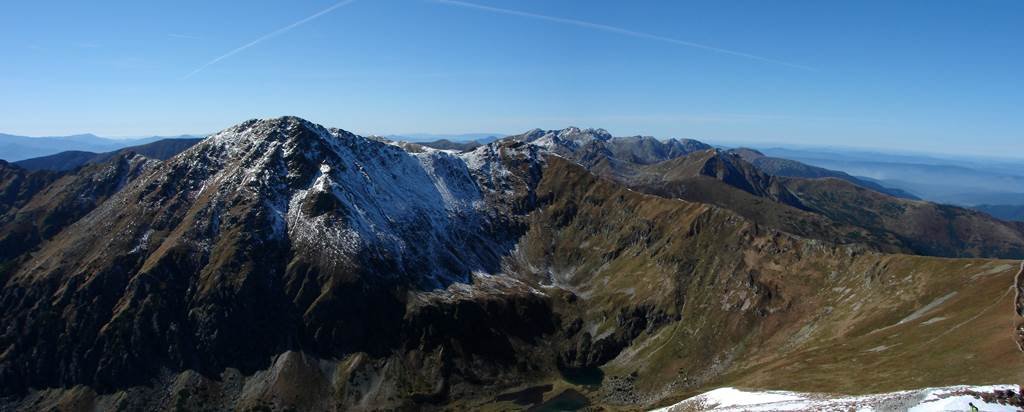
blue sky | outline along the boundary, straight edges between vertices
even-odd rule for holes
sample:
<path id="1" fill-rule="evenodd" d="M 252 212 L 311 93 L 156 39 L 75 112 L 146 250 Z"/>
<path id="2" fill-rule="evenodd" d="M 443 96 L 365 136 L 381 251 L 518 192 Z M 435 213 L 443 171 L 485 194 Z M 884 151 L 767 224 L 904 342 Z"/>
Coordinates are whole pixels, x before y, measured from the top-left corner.
<path id="1" fill-rule="evenodd" d="M 422 0 L 359 0 L 341 4 L 333 0 L 190 1 L 7 1 L 0 16 L 0 132 L 33 135 L 92 133 L 117 136 L 213 132 L 249 118 L 292 114 L 361 133 L 412 133 L 520 132 L 531 128 L 604 127 L 614 134 L 696 138 L 709 141 L 853 146 L 1024 157 L 1024 116 L 1024 1 L 862 1 L 852 2 L 788 1 L 677 1 L 473 0 L 469 3 Z"/>

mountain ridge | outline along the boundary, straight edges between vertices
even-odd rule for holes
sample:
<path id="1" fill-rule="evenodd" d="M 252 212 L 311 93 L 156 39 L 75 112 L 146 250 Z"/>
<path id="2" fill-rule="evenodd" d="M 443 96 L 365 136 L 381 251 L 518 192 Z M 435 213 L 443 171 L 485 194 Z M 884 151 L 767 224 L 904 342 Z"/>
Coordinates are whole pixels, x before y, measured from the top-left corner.
<path id="1" fill-rule="evenodd" d="M 21 160 L 12 163 L 18 166 L 30 170 L 68 171 L 87 164 L 101 163 L 126 152 L 133 152 L 152 159 L 165 160 L 181 152 L 202 140 L 198 138 L 167 138 L 136 146 L 130 146 L 110 152 L 99 153 L 80 151 L 67 151 L 45 156 Z"/>
<path id="2" fill-rule="evenodd" d="M 686 146 L 689 150 L 658 156 L 626 144 L 626 156 L 616 152 L 615 142 L 620 140 L 601 130 L 571 128 L 560 131 L 532 131 L 509 139 L 534 143 L 578 163 L 594 173 L 647 193 L 716 205 L 738 212 L 746 218 L 773 228 L 820 240 L 869 244 L 883 251 L 955 257 L 986 257 L 1018 258 L 1024 256 L 1024 227 L 1016 222 L 1004 222 L 967 209 L 895 197 L 849 180 L 829 176 L 822 178 L 797 178 L 771 175 L 742 157 L 744 153 L 698 145 Z"/>
<path id="3" fill-rule="evenodd" d="M 986 369 L 985 384 L 1024 379 L 1024 362 L 1005 324 L 1021 320 L 1019 313 L 971 304 L 973 295 L 1009 308 L 1016 265 L 997 259 L 953 259 L 883 253 L 870 245 L 807 238 L 770 227 L 726 207 L 636 191 L 620 179 L 665 164 L 632 162 L 666 154 L 637 145 L 615 146 L 580 129 L 548 138 L 562 154 L 524 140 L 504 139 L 461 153 L 362 137 L 292 117 L 246 121 L 214 135 L 167 160 L 142 159 L 137 172 L 108 174 L 119 189 L 74 212 L 83 214 L 0 268 L 0 320 L 19 327 L 0 330 L 0 380 L 5 408 L 28 409 L 41 405 L 152 409 L 215 407 L 320 410 L 379 409 L 506 409 L 515 406 L 497 397 L 540 386 L 542 400 L 575 390 L 594 404 L 617 408 L 653 406 L 723 383 L 790 386 L 794 390 L 848 390 L 854 381 L 865 390 L 890 389 L 916 383 L 939 386 Z M 708 149 L 669 160 L 696 166 L 668 169 L 775 204 L 791 186 L 724 152 Z M 73 195 L 94 181 L 87 171 L 103 171 L 115 164 L 108 161 L 62 174 L 11 168 L 3 219 L 22 214 L 40 193 Z M 898 351 L 932 373 L 915 382 L 893 351 L 869 349 L 899 341 Z M 880 361 L 874 383 L 845 366 Z M 977 336 L 944 333 L 940 316 L 950 325 L 971 322 Z M 956 356 L 975 358 L 974 364 L 950 369 Z M 35 218 L 20 226 L 38 229 Z M 58 189 L 50 179 L 69 181 Z M 621 147 L 638 147 L 633 157 Z"/>

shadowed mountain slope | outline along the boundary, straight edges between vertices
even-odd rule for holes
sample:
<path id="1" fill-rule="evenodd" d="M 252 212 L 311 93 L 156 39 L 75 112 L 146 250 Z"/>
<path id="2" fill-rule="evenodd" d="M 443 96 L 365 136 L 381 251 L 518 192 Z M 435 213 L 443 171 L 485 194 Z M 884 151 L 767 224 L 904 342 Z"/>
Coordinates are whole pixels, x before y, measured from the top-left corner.
<path id="1" fill-rule="evenodd" d="M 58 177 L 56 173 L 42 172 L 31 172 L 10 163 L 0 160 L 0 213 L 6 213 L 13 208 L 18 208 L 28 201 L 37 193 Z"/>
<path id="2" fill-rule="evenodd" d="M 151 159 L 130 152 L 109 159 L 105 162 L 84 167 L 76 173 L 63 175 L 47 172 L 21 172 L 29 180 L 36 178 L 49 184 L 43 186 L 25 185 L 27 194 L 32 195 L 25 200 L 6 199 L 1 203 L 7 211 L 0 213 L 0 267 L 10 264 L 12 260 L 32 250 L 45 240 L 54 236 L 104 202 L 154 163 Z"/>
<path id="3" fill-rule="evenodd" d="M 129 182 L 125 188 L 48 241 L 27 260 L 5 273 L 4 322 L 39 332 L 27 335 L 10 329 L 0 340 L 6 350 L 1 378 L 6 389 L 84 383 L 108 389 L 145 381 L 162 368 L 217 373 L 230 366 L 249 373 L 265 366 L 270 356 L 294 348 L 324 355 L 395 350 L 407 341 L 401 338 L 407 289 L 430 290 L 470 279 L 474 272 L 493 272 L 516 237 L 506 234 L 475 207 L 483 198 L 463 161 L 441 152 L 410 154 L 397 147 L 324 128 L 293 117 L 264 121 L 251 121 L 222 132 Z M 31 348 L 66 341 L 69 349 L 42 353 Z M 60 295 L 57 306 L 37 306 L 40 297 Z"/>

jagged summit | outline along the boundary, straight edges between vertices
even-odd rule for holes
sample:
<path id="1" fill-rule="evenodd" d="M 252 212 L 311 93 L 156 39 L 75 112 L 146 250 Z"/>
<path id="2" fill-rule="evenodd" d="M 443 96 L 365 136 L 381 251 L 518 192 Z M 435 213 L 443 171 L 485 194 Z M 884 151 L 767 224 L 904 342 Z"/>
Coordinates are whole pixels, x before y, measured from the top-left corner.
<path id="1" fill-rule="evenodd" d="M 510 136 L 504 139 L 515 141 L 525 142 L 543 147 L 544 148 L 562 154 L 567 151 L 573 151 L 585 146 L 607 142 L 613 138 L 610 133 L 603 129 L 583 129 L 576 127 L 570 127 L 560 130 L 548 130 L 534 129 L 520 135 Z"/>
<path id="2" fill-rule="evenodd" d="M 608 140 L 612 138 L 611 134 L 603 129 L 585 128 L 581 128 L 574 126 L 570 126 L 560 130 L 545 130 L 537 128 L 528 131 L 522 134 L 507 137 L 514 140 L 531 142 L 544 138 L 554 138 L 584 142 L 594 140 Z"/>
<path id="3" fill-rule="evenodd" d="M 302 118 L 294 116 L 282 116 L 273 118 L 259 119 L 250 119 L 210 136 L 207 140 L 219 143 L 225 143 L 251 139 L 278 141 L 301 139 L 314 139 L 331 140 L 357 137 L 356 135 L 341 129 L 334 128 L 330 129 Z"/>
<path id="4" fill-rule="evenodd" d="M 601 128 L 583 128 L 571 126 L 560 130 L 545 130 L 536 128 L 521 134 L 507 137 L 507 139 L 532 143 L 547 147 L 562 145 L 582 146 L 597 142 L 614 142 L 620 145 L 634 145 L 661 146 L 667 151 L 675 151 L 680 155 L 700 150 L 711 148 L 711 146 L 697 140 L 670 138 L 662 140 L 651 136 L 644 136 L 640 135 L 619 137 L 613 136 L 606 130 Z"/>
<path id="5" fill-rule="evenodd" d="M 507 140 L 529 143 L 540 147 L 547 151 L 572 160 L 586 167 L 615 174 L 620 173 L 624 163 L 651 164 L 684 156 L 711 147 L 698 141 L 686 139 L 680 140 L 675 139 L 661 140 L 648 136 L 613 137 L 609 132 L 603 129 L 584 129 L 576 127 L 570 127 L 560 130 L 548 130 L 534 129 L 525 133 L 508 137 Z"/>

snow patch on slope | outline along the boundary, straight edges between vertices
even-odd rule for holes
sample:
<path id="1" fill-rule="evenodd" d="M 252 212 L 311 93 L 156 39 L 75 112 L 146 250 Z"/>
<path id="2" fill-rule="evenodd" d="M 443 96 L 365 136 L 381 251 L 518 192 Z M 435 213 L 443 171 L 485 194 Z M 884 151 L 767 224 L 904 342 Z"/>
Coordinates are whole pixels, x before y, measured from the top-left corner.
<path id="1" fill-rule="evenodd" d="M 898 322 L 897 324 L 902 324 L 913 321 L 927 314 L 934 309 L 938 307 L 951 298 L 955 296 L 958 293 L 954 291 L 936 299 L 923 307 L 917 310 Z"/>
<path id="2" fill-rule="evenodd" d="M 780 391 L 754 391 L 731 388 L 721 388 L 693 397 L 671 406 L 653 410 L 657 412 L 713 411 L 901 411 L 922 412 L 945 411 L 969 411 L 971 403 L 983 411 L 1018 411 L 1017 407 L 999 403 L 994 400 L 987 402 L 974 394 L 983 394 L 994 395 L 998 391 L 1012 391 L 1018 394 L 1021 389 L 1018 385 L 990 385 L 988 386 L 958 386 L 934 388 L 858 396 L 848 396 Z"/>

